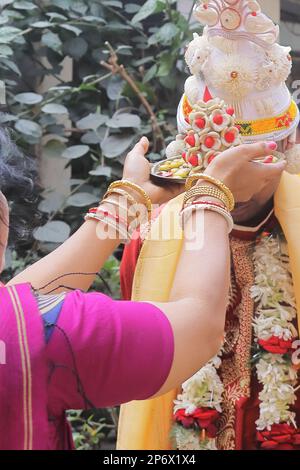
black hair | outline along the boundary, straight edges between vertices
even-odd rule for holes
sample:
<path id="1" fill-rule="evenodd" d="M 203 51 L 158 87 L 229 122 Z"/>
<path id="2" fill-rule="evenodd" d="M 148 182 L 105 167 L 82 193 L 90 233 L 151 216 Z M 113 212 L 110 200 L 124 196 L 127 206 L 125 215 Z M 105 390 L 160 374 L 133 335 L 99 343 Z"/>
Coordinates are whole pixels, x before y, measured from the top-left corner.
<path id="1" fill-rule="evenodd" d="M 0 189 L 8 201 L 10 212 L 9 241 L 11 246 L 20 240 L 27 240 L 32 228 L 36 225 L 36 217 L 38 213 L 36 209 L 36 205 L 39 193 L 39 188 L 37 184 L 37 170 L 36 163 L 34 159 L 25 155 L 19 150 L 12 137 L 11 132 L 7 128 L 0 126 Z M 4 223 L 4 219 L 0 207 L 0 217 Z"/>

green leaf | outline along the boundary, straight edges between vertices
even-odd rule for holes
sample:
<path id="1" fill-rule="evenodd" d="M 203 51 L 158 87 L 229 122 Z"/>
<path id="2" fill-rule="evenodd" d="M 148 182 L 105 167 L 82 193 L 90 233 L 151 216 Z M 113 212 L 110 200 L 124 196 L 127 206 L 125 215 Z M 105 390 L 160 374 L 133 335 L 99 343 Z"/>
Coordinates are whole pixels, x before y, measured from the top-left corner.
<path id="1" fill-rule="evenodd" d="M 73 58 L 77 60 L 78 60 L 86 54 L 88 50 L 88 43 L 82 38 L 75 38 L 69 40 L 64 43 L 63 48 L 64 52 Z"/>
<path id="2" fill-rule="evenodd" d="M 59 26 L 64 29 L 72 32 L 77 36 L 79 36 L 82 32 L 83 31 L 75 26 L 67 24 L 60 24 Z"/>
<path id="3" fill-rule="evenodd" d="M 94 131 L 89 131 L 81 137 L 81 141 L 83 144 L 92 145 L 96 145 L 100 144 L 103 139 L 103 135 L 99 135 L 99 133 Z"/>
<path id="4" fill-rule="evenodd" d="M 135 24 L 142 21 L 147 18 L 151 15 L 155 13 L 158 13 L 164 10 L 164 4 L 162 1 L 158 0 L 147 0 L 136 15 L 132 18 L 132 23 Z"/>
<path id="5" fill-rule="evenodd" d="M 8 45 L 0 44 L 0 56 L 8 57 L 9 56 L 13 55 L 14 53 L 13 49 L 9 46 Z"/>
<path id="6" fill-rule="evenodd" d="M 95 130 L 97 129 L 104 124 L 107 120 L 107 116 L 96 113 L 92 113 L 87 116 L 76 122 L 77 128 L 85 130 L 90 129 Z"/>
<path id="7" fill-rule="evenodd" d="M 2 58 L 2 64 L 6 66 L 9 70 L 11 70 L 16 74 L 20 76 L 22 75 L 20 70 L 17 64 L 11 60 L 4 58 Z"/>
<path id="8" fill-rule="evenodd" d="M 18 120 L 18 117 L 14 115 L 7 113 L 1 113 L 0 116 L 0 124 Z"/>
<path id="9" fill-rule="evenodd" d="M 14 1 L 15 0 L 0 0 L 0 7 L 3 8 L 8 5 L 12 4 Z"/>
<path id="10" fill-rule="evenodd" d="M 129 127 L 136 128 L 140 128 L 141 124 L 141 120 L 139 116 L 134 114 L 124 113 L 117 112 L 108 122 L 107 120 L 107 126 L 113 128 L 131 128 Z"/>
<path id="11" fill-rule="evenodd" d="M 46 13 L 46 16 L 50 17 L 51 20 L 59 20 L 66 21 L 68 18 L 65 16 L 61 14 L 54 12 L 48 12 L 50 13 Z"/>
<path id="12" fill-rule="evenodd" d="M 158 77 L 164 77 L 168 75 L 170 73 L 174 63 L 174 57 L 170 54 L 166 53 L 162 55 L 159 61 L 159 68 L 157 74 Z"/>
<path id="13" fill-rule="evenodd" d="M 112 170 L 111 167 L 99 165 L 95 170 L 92 170 L 88 173 L 92 176 L 100 176 L 111 177 Z"/>
<path id="14" fill-rule="evenodd" d="M 35 138 L 40 138 L 42 135 L 42 129 L 40 125 L 32 121 L 24 119 L 20 119 L 16 122 L 15 127 L 15 129 L 23 134 L 31 136 Z"/>
<path id="15" fill-rule="evenodd" d="M 36 28 L 46 28 L 51 27 L 54 25 L 48 21 L 37 21 L 39 22 L 35 22 L 30 25 L 31 27 Z"/>
<path id="16" fill-rule="evenodd" d="M 0 25 L 2 25 L 8 23 L 9 19 L 8 17 L 4 16 L 0 16 Z"/>
<path id="17" fill-rule="evenodd" d="M 174 37 L 176 37 L 179 32 L 179 30 L 175 24 L 171 23 L 167 23 L 161 27 L 153 36 L 149 38 L 149 42 L 148 40 L 149 45 L 158 44 L 166 45 L 170 44 L 170 43 Z"/>
<path id="18" fill-rule="evenodd" d="M 72 3 L 72 10 L 80 14 L 80 15 L 84 15 L 87 11 L 88 10 L 88 6 L 83 3 L 82 1 L 78 0 L 73 0 Z"/>
<path id="19" fill-rule="evenodd" d="M 123 5 L 121 1 L 113 0 L 101 0 L 101 2 L 103 5 L 119 8 L 123 8 Z"/>
<path id="20" fill-rule="evenodd" d="M 39 241 L 42 242 L 58 243 L 62 243 L 68 239 L 71 231 L 69 226 L 67 223 L 60 221 L 51 221 L 34 231 L 34 238 Z"/>
<path id="21" fill-rule="evenodd" d="M 67 199 L 67 205 L 77 207 L 86 207 L 97 202 L 99 198 L 93 194 L 82 192 L 83 193 L 78 193 L 71 196 Z"/>
<path id="22" fill-rule="evenodd" d="M 135 137 L 134 133 L 129 135 L 112 135 L 103 140 L 101 144 L 101 148 L 104 155 L 108 158 L 115 158 L 125 153 L 132 143 Z"/>
<path id="23" fill-rule="evenodd" d="M 43 96 L 39 94 L 30 92 L 25 92 L 27 93 L 22 93 L 18 94 L 14 97 L 15 101 L 19 102 L 20 103 L 30 105 L 34 105 L 39 103 L 43 100 Z"/>
<path id="24" fill-rule="evenodd" d="M 94 22 L 104 24 L 106 24 L 106 22 L 104 18 L 94 16 L 90 15 L 82 17 L 83 22 L 84 21 L 93 23 Z"/>
<path id="25" fill-rule="evenodd" d="M 124 87 L 124 80 L 117 76 L 113 76 L 110 80 L 107 87 L 106 91 L 109 99 L 112 100 L 117 100 L 121 98 L 123 89 Z"/>
<path id="26" fill-rule="evenodd" d="M 62 206 L 64 202 L 64 198 L 61 194 L 54 192 L 52 192 L 46 196 L 40 203 L 38 207 L 38 208 L 41 212 L 48 213 L 52 213 L 58 211 Z"/>
<path id="27" fill-rule="evenodd" d="M 90 150 L 89 146 L 85 145 L 76 145 L 74 146 L 69 147 L 62 153 L 62 157 L 68 159 L 75 159 L 80 158 L 88 153 Z"/>
<path id="28" fill-rule="evenodd" d="M 52 2 L 51 3 L 61 9 L 66 10 L 70 10 L 70 9 L 72 5 L 73 0 L 52 0 Z"/>
<path id="29" fill-rule="evenodd" d="M 47 114 L 67 114 L 69 113 L 67 108 L 64 106 L 60 104 L 52 103 L 48 103 L 50 104 L 47 104 L 42 107 L 42 111 Z"/>
<path id="30" fill-rule="evenodd" d="M 33 10 L 37 8 L 37 6 L 31 2 L 24 0 L 20 0 L 22 1 L 14 1 L 13 7 L 17 9 L 24 10 Z"/>
<path id="31" fill-rule="evenodd" d="M 62 44 L 62 43 L 59 36 L 56 34 L 50 31 L 49 31 L 42 35 L 42 44 L 48 47 L 56 52 L 60 52 L 60 51 Z"/>
<path id="32" fill-rule="evenodd" d="M 125 9 L 126 13 L 132 14 L 136 14 L 140 9 L 142 7 L 138 4 L 130 3 L 126 4 L 128 3 L 125 4 Z"/>
<path id="33" fill-rule="evenodd" d="M 6 44 L 12 42 L 10 41 L 14 40 L 17 35 L 21 33 L 21 30 L 18 28 L 10 26 L 4 26 L 0 28 L 0 43 Z"/>
<path id="34" fill-rule="evenodd" d="M 153 79 L 154 78 L 158 70 L 158 68 L 157 64 L 154 64 L 146 73 L 144 77 L 144 83 L 146 83 Z"/>

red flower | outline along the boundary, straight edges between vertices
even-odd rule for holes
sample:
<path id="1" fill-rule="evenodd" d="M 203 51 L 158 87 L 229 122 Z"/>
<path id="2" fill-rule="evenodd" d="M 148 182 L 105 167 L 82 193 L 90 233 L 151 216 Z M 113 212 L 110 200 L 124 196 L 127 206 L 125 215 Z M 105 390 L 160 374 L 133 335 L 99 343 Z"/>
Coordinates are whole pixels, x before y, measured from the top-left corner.
<path id="1" fill-rule="evenodd" d="M 188 429 L 193 427 L 195 423 L 195 421 L 192 415 L 187 415 L 184 409 L 179 409 L 175 414 L 175 421 L 180 424 L 185 428 Z"/>
<path id="2" fill-rule="evenodd" d="M 257 439 L 261 444 L 261 449 L 266 450 L 294 450 L 300 448 L 300 429 L 296 429 L 292 426 L 288 424 L 276 424 L 272 426 L 271 431 L 266 430 L 257 433 Z"/>
<path id="3" fill-rule="evenodd" d="M 264 340 L 260 339 L 258 342 L 261 347 L 267 351 L 274 354 L 287 354 L 292 352 L 292 348 L 293 340 L 289 340 L 287 341 L 274 336 L 273 336 L 268 340 Z"/>
<path id="4" fill-rule="evenodd" d="M 203 408 L 198 408 L 193 414 L 194 417 L 199 425 L 200 428 L 202 428 L 206 429 L 217 420 L 219 416 L 219 412 L 213 409 Z"/>
<path id="5" fill-rule="evenodd" d="M 195 426 L 201 429 L 205 429 L 209 438 L 213 438 L 216 437 L 217 429 L 214 423 L 215 423 L 219 416 L 219 412 L 215 410 L 207 408 L 197 408 L 191 415 L 187 415 L 184 409 L 178 410 L 175 414 L 175 421 L 177 422 L 187 429 L 191 428 Z"/>

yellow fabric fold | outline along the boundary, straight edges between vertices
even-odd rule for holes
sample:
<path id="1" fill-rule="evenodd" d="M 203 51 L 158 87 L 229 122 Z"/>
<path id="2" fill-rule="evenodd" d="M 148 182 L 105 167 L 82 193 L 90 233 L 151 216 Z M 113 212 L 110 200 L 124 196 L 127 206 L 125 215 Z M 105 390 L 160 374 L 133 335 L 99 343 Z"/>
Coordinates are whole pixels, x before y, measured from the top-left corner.
<path id="1" fill-rule="evenodd" d="M 132 300 L 137 300 L 163 302 L 168 301 L 178 261 L 182 247 L 183 235 L 179 223 L 178 215 L 182 206 L 184 196 L 182 195 L 168 203 L 158 218 L 153 223 L 150 233 L 144 243 L 138 261 L 134 279 Z M 177 397 L 178 390 L 173 390 L 166 395 L 145 401 L 134 401 L 122 406 L 119 421 L 117 448 L 121 450 L 171 450 L 171 441 L 170 436 L 172 423 L 173 401 Z"/>
<path id="2" fill-rule="evenodd" d="M 298 327 L 300 332 L 300 177 L 297 175 L 291 175 L 285 172 L 281 180 L 280 185 L 275 196 L 275 214 L 280 223 L 287 241 L 294 286 L 298 315 Z"/>

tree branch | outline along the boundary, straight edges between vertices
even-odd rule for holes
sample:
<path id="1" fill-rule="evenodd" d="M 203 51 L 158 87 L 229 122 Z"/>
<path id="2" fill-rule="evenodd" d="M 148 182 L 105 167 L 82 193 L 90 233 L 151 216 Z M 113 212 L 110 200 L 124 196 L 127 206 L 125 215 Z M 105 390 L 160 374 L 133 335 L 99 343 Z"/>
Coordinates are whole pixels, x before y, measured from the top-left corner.
<path id="1" fill-rule="evenodd" d="M 110 52 L 110 56 L 107 62 L 101 60 L 101 65 L 111 72 L 114 75 L 118 74 L 125 80 L 135 93 L 148 113 L 150 118 L 154 136 L 154 146 L 156 150 L 158 143 L 165 149 L 165 144 L 164 137 L 162 131 L 155 114 L 151 106 L 146 98 L 143 94 L 139 89 L 134 80 L 129 74 L 124 66 L 124 65 L 118 63 L 118 57 L 116 52 L 108 42 L 105 42 L 106 46 L 108 47 Z"/>

